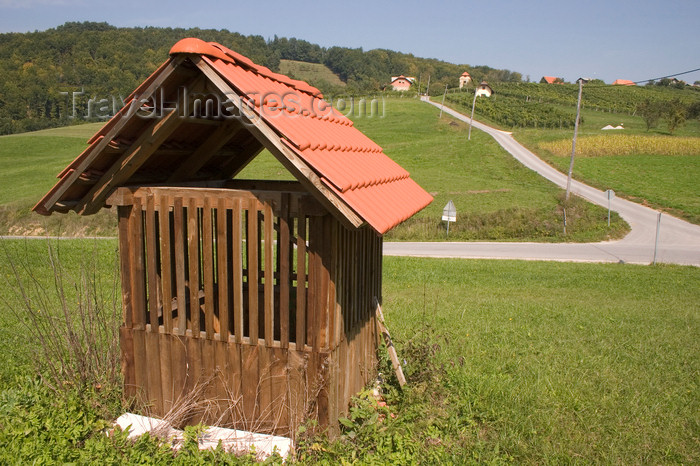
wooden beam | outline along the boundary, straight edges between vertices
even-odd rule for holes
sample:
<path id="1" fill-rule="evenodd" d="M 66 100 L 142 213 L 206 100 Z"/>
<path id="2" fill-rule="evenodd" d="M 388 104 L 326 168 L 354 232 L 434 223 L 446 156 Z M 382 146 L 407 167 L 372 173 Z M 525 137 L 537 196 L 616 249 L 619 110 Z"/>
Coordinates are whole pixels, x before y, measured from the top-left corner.
<path id="1" fill-rule="evenodd" d="M 51 211 L 53 207 L 82 174 L 103 151 L 124 127 L 127 122 L 134 118 L 135 113 L 133 113 L 128 108 L 112 125 L 112 120 L 105 126 L 111 126 L 102 139 L 91 146 L 86 154 L 75 166 L 73 171 L 60 181 L 61 184 L 51 196 L 44 200 L 42 205 L 47 211 Z M 165 82 L 181 64 L 185 58 L 179 56 L 172 59 L 165 68 L 144 91 L 138 98 L 150 98 Z"/>
<path id="2" fill-rule="evenodd" d="M 251 110 L 242 107 L 241 100 L 235 97 L 239 96 L 224 79 L 201 57 L 195 56 L 190 57 L 197 66 L 238 110 L 241 118 L 255 137 L 312 193 L 317 193 L 319 201 L 345 225 L 351 228 L 358 228 L 365 223 L 337 194 L 324 185 L 316 173 L 290 148 L 283 142 L 278 134 L 261 118 L 250 119 L 245 114 Z"/>
<path id="3" fill-rule="evenodd" d="M 184 180 L 190 178 L 210 160 L 216 152 L 224 146 L 235 133 L 233 132 L 242 125 L 238 120 L 233 119 L 221 123 L 207 138 L 177 169 L 168 179 L 168 182 L 174 182 Z"/>
<path id="4" fill-rule="evenodd" d="M 77 212 L 83 214 L 91 214 L 96 212 L 102 207 L 105 200 L 114 188 L 128 180 L 171 134 L 183 121 L 177 110 L 171 110 L 168 114 L 153 121 L 150 125 L 121 157 L 114 163 L 110 167 L 91 190 L 81 199 L 76 207 Z"/>

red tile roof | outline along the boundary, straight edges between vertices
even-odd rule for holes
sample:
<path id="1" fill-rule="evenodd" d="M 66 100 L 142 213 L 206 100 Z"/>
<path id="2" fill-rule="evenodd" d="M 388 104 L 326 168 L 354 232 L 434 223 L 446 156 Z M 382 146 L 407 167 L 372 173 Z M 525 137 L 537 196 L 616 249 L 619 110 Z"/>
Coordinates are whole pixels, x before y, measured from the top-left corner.
<path id="1" fill-rule="evenodd" d="M 154 73 L 127 99 L 125 107 L 90 140 L 90 147 L 71 163 L 59 176 L 59 183 L 34 208 L 41 213 L 52 213 L 58 201 L 74 201 L 78 197 L 77 211 L 91 199 L 78 178 L 90 175 L 97 178 L 115 162 L 101 153 L 118 146 L 122 139 L 136 139 L 139 135 L 139 128 L 130 128 L 130 121 L 119 122 L 134 116 L 128 112 L 132 99 L 142 99 L 141 93 L 158 80 L 166 82 L 172 77 L 164 75 L 187 59 L 195 62 L 200 71 L 216 73 L 221 82 L 212 75 L 206 75 L 228 98 L 245 102 L 257 129 L 270 128 L 284 148 L 293 152 L 312 170 L 325 187 L 381 235 L 419 211 L 432 201 L 432 197 L 410 179 L 408 172 L 384 154 L 379 146 L 353 126 L 352 121 L 335 110 L 323 100 L 318 89 L 305 83 L 274 72 L 219 44 L 205 42 L 198 39 L 185 39 L 172 46 L 170 59 Z M 111 137 L 110 144 L 99 144 L 105 136 Z M 173 146 L 172 136 L 162 144 Z M 167 169 L 166 163 L 156 166 L 160 170 Z M 121 184 L 127 184 L 131 175 L 125 175 L 127 179 Z M 215 174 L 217 166 L 209 166 Z M 324 195 L 321 188 L 315 195 Z M 246 142 L 260 145 L 262 141 Z M 233 90 L 235 97 L 226 93 Z M 81 172 L 80 176 L 73 173 L 77 170 Z"/>
<path id="2" fill-rule="evenodd" d="M 613 82 L 613 85 L 620 85 L 633 86 L 636 84 L 632 81 L 623 79 L 618 79 Z"/>

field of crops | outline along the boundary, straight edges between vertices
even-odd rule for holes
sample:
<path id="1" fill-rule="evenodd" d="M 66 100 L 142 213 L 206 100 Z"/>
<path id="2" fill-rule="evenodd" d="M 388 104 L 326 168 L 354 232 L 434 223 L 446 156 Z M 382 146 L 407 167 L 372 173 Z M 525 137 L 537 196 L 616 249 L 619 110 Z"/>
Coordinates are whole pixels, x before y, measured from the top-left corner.
<path id="1" fill-rule="evenodd" d="M 578 94 L 578 84 L 492 83 L 494 94 L 489 98 L 479 99 L 475 109 L 477 115 L 505 128 L 573 128 L 574 124 Z M 700 90 L 696 88 L 679 89 L 655 86 L 616 86 L 600 84 L 588 84 L 583 87 L 582 109 L 600 112 L 632 115 L 636 113 L 637 106 L 647 100 L 664 102 L 678 99 L 684 106 L 700 100 Z M 446 101 L 463 111 L 471 110 L 474 92 L 470 89 L 461 91 L 447 92 Z"/>
<path id="2" fill-rule="evenodd" d="M 700 155 L 700 138 L 686 137 L 633 135 L 623 134 L 602 134 L 583 137 L 578 139 L 576 145 L 576 156 L 587 157 L 612 156 L 638 154 L 649 154 L 675 156 L 687 156 Z M 566 156 L 571 154 L 572 141 L 568 139 L 544 142 L 537 144 L 539 148 L 546 150 L 557 156 Z"/>

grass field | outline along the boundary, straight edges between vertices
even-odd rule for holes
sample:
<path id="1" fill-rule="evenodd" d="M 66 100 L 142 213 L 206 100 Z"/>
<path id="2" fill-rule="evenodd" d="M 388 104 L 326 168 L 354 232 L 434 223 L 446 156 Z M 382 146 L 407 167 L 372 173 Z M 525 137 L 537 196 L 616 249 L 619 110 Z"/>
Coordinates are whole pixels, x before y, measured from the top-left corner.
<path id="1" fill-rule="evenodd" d="M 279 72 L 288 76 L 316 85 L 321 82 L 324 82 L 331 86 L 339 88 L 345 87 L 346 83 L 344 82 L 325 65 L 318 63 L 311 63 L 292 60 L 281 59 L 279 67 Z"/>
<path id="2" fill-rule="evenodd" d="M 699 463 L 700 456 L 700 269 L 692 267 L 535 262 L 384 258 L 384 311 L 410 384 L 402 394 L 390 375 L 385 389 L 389 407 L 379 409 L 370 400 L 358 400 L 337 443 L 315 438 L 301 443 L 299 456 L 305 463 L 354 461 L 385 464 L 484 462 L 530 464 L 595 463 L 643 464 Z M 32 365 L 41 362 L 40 345 L 27 335 L 7 306 L 23 302 L 7 263 L 25 264 L 30 272 L 20 271 L 29 288 L 52 296 L 53 277 L 47 266 L 47 244 L 45 240 L 0 241 L 0 297 L 4 303 L 0 315 L 0 461 L 30 463 L 38 458 L 50 462 L 90 461 L 91 456 L 118 463 L 168 460 L 168 454 L 145 440 L 134 446 L 120 438 L 103 436 L 104 416 L 117 415 L 123 406 L 106 387 L 57 398 L 30 377 Z M 112 293 L 116 240 L 66 240 L 57 242 L 67 286 L 93 263 L 100 264 L 95 273 L 107 297 Z M 180 460 L 203 461 L 203 457 L 188 450 Z"/>

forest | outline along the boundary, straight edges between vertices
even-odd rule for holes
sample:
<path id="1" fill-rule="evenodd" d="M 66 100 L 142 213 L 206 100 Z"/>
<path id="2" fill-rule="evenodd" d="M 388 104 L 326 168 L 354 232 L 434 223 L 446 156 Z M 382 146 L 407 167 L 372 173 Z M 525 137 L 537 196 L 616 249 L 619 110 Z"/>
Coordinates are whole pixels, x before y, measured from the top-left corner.
<path id="1" fill-rule="evenodd" d="M 389 84 L 390 77 L 401 74 L 421 78 L 423 90 L 430 75 L 432 91 L 455 86 L 461 73 L 467 70 L 476 80 L 487 79 L 491 82 L 521 82 L 521 73 L 482 66 L 459 65 L 384 49 L 365 50 L 334 46 L 324 47 L 296 38 L 264 37 L 257 35 L 244 35 L 226 30 L 142 27 L 120 28 L 105 23 L 85 22 L 70 22 L 44 31 L 0 34 L 0 72 L 3 78 L 0 82 L 0 135 L 66 125 L 79 121 L 105 119 L 123 105 L 123 99 L 165 60 L 172 45 L 182 38 L 193 37 L 220 43 L 275 71 L 279 71 L 280 59 L 295 60 L 324 64 L 347 84 L 341 88 L 322 81 L 312 83 L 328 97 L 340 94 L 358 95 L 383 91 Z"/>

